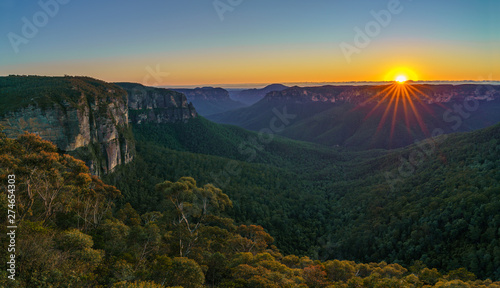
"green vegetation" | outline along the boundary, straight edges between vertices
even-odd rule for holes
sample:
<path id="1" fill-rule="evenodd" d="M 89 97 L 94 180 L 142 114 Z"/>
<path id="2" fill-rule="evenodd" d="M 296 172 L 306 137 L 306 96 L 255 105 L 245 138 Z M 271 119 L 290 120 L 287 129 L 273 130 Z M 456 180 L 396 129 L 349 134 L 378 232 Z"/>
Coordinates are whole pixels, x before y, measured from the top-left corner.
<path id="1" fill-rule="evenodd" d="M 259 135 L 234 127 L 213 124 L 199 117 L 185 124 L 159 125 L 136 125 L 133 130 L 137 140 L 138 157 L 134 162 L 105 177 L 106 182 L 117 186 L 124 196 L 119 205 L 129 202 L 142 213 L 162 209 L 162 196 L 153 190 L 155 184 L 165 179 L 173 181 L 183 176 L 193 177 L 202 185 L 210 183 L 223 189 L 233 201 L 233 208 L 227 212 L 238 223 L 262 225 L 275 239 L 277 247 L 285 253 L 325 260 L 340 259 L 368 262 L 400 263 L 409 266 L 418 260 L 431 267 L 446 271 L 465 267 L 482 278 L 500 279 L 500 256 L 498 246 L 500 218 L 495 213 L 499 207 L 500 125 L 467 134 L 456 134 L 435 139 L 436 147 L 426 152 L 417 145 L 391 152 L 378 151 L 354 152 L 330 149 L 277 137 L 271 142 L 254 146 L 257 155 L 248 162 L 248 155 L 239 153 L 238 146 Z M 413 172 L 406 171 L 400 159 L 412 159 L 413 152 L 424 155 L 413 168 Z M 393 176 L 386 179 L 387 171 Z"/>
<path id="2" fill-rule="evenodd" d="M 321 261 L 293 255 L 283 255 L 272 244 L 274 240 L 260 225 L 237 225 L 223 212 L 234 204 L 221 190 L 209 184 L 199 186 L 192 177 L 182 177 L 176 181 L 161 181 L 155 185 L 154 191 L 163 197 L 165 209 L 140 214 L 129 204 L 113 209 L 114 200 L 120 198 L 120 192 L 90 174 L 83 162 L 66 155 L 57 154 L 55 145 L 28 133 L 16 139 L 7 139 L 3 133 L 0 137 L 0 187 L 7 192 L 7 175 L 16 174 L 16 208 L 9 207 L 8 194 L 2 193 L 0 199 L 2 210 L 15 209 L 18 220 L 16 249 L 17 273 L 15 282 L 7 278 L 6 269 L 1 272 L 0 285 L 7 287 L 192 287 L 332 287 L 500 287 L 498 282 L 476 280 L 475 275 L 462 268 L 445 273 L 427 267 L 419 261 L 407 269 L 398 264 L 388 264 L 384 262 L 366 264 L 337 260 Z M 2 241 L 2 251 L 6 251 L 7 241 Z M 6 262 L 8 255 L 2 254 L 2 261 Z M 2 219 L 1 230 L 8 224 Z"/>
<path id="3" fill-rule="evenodd" d="M 331 167 L 333 163 L 343 160 L 341 154 L 335 150 L 311 143 L 295 141 L 274 135 L 253 133 L 238 127 L 227 125 L 220 125 L 209 121 L 202 117 L 198 117 L 186 123 L 156 124 L 146 124 L 134 125 L 133 132 L 137 141 L 157 145 L 177 151 L 184 151 L 207 155 L 219 156 L 232 159 L 251 162 L 262 163 L 289 169 L 301 169 L 305 165 L 322 165 Z"/>
<path id="4" fill-rule="evenodd" d="M 1 272 L 0 286 L 13 287 L 414 287 L 500 287 L 485 278 L 500 281 L 500 124 L 475 132 L 442 136 L 398 150 L 372 150 L 356 151 L 291 140 L 280 136 L 252 132 L 233 126 L 215 124 L 199 116 L 184 123 L 158 124 L 150 123 L 119 128 L 121 145 L 135 145 L 137 149 L 135 160 L 101 179 L 91 175 L 83 162 L 68 155 L 61 155 L 53 144 L 28 133 L 12 140 L 0 135 L 0 186 L 6 191 L 7 175 L 16 174 L 16 196 L 18 283 L 8 282 L 6 269 Z M 38 77 L 10 76 L 0 78 L 0 115 L 34 103 L 43 109 L 56 104 L 64 108 L 97 103 L 105 114 L 104 104 L 127 96 L 121 88 L 94 79 L 82 77 Z M 283 135 L 314 141 L 340 141 L 349 135 L 352 146 L 370 146 L 368 131 L 376 129 L 377 121 L 365 121 L 354 114 L 342 114 L 353 107 L 331 105 L 326 108 L 314 104 L 305 109 L 292 105 L 287 107 L 290 114 L 297 107 L 297 121 L 286 127 Z M 272 110 L 262 107 L 258 118 L 240 115 L 260 128 L 271 127 L 269 120 L 277 116 Z M 98 157 L 101 147 L 94 144 L 71 153 L 78 158 L 88 160 Z M 0 202 L 5 216 L 9 207 L 8 193 L 1 193 Z M 386 141 L 390 138 L 384 129 L 373 141 Z M 361 129 L 353 128 L 342 121 L 362 123 Z M 3 218 L 0 231 L 5 238 L 7 224 Z M 7 241 L 2 241 L 2 251 L 7 251 Z M 2 261 L 6 262 L 8 255 L 1 253 Z"/>
<path id="5" fill-rule="evenodd" d="M 353 175 L 334 186 L 337 191 L 350 191 L 331 202 L 331 219 L 346 219 L 335 225 L 329 225 L 320 241 L 326 244 L 321 249 L 331 257 L 339 257 L 367 261 L 375 259 L 384 259 L 391 262 L 410 263 L 415 260 L 421 260 L 429 266 L 449 270 L 466 267 L 480 277 L 490 277 L 500 280 L 500 251 L 498 247 L 500 215 L 496 212 L 500 206 L 500 124 L 487 129 L 466 134 L 450 135 L 447 139 L 439 138 L 434 142 L 435 148 L 428 144 L 426 149 L 415 145 L 383 157 L 364 162 L 349 173 Z M 389 179 L 396 182 L 386 182 L 386 172 L 392 173 Z M 390 190 L 387 184 L 394 184 L 394 190 Z M 391 178 L 399 174 L 400 178 Z M 407 159 L 405 163 L 400 160 Z"/>
<path id="6" fill-rule="evenodd" d="M 61 109 L 66 109 L 68 105 L 72 107 L 78 107 L 84 103 L 80 103 L 82 94 L 86 95 L 87 99 L 90 103 L 100 100 L 109 103 L 116 99 L 123 99 L 127 96 L 124 90 L 115 85 L 111 84 L 95 79 L 87 77 L 73 77 L 69 76 L 61 77 L 31 76 L 13 76 L 0 77 L 0 117 L 8 112 L 15 111 L 29 105 L 35 105 L 43 109 L 51 107 L 55 104 L 60 105 Z"/>
<path id="7" fill-rule="evenodd" d="M 412 103 L 420 116 L 423 125 L 428 131 L 423 130 L 413 110 L 400 103 L 397 109 L 396 117 L 393 121 L 394 109 L 394 104 L 388 108 L 387 104 L 376 107 L 377 103 L 368 103 L 361 105 L 349 102 L 339 101 L 334 103 L 324 102 L 311 102 L 299 103 L 294 99 L 299 97 L 303 94 L 298 95 L 292 94 L 289 98 L 281 99 L 274 99 L 269 96 L 252 106 L 206 117 L 218 123 L 232 124 L 249 130 L 258 131 L 264 128 L 269 128 L 269 122 L 275 115 L 274 109 L 281 111 L 286 107 L 287 112 L 297 116 L 277 134 L 296 140 L 306 141 L 328 146 L 334 146 L 338 145 L 348 147 L 353 150 L 382 149 L 391 149 L 403 147 L 412 144 L 414 140 L 427 138 L 435 128 L 443 129 L 445 133 L 464 132 L 485 128 L 500 121 L 500 100 L 471 102 L 478 106 L 473 109 L 465 109 L 459 114 L 455 112 L 450 114 L 446 112 L 449 108 L 452 112 L 458 107 L 471 107 L 464 104 L 463 98 L 457 97 L 451 102 L 429 104 L 416 101 Z M 340 93 L 332 87 L 315 87 L 320 88 L 318 92 L 328 95 Z M 472 88 L 465 89 L 463 84 L 460 89 L 463 97 L 476 94 Z M 446 95 L 452 92 L 443 88 L 440 93 Z M 482 86 L 472 85 L 478 89 L 487 89 Z M 386 112 L 386 120 L 382 120 Z"/>
<path id="8" fill-rule="evenodd" d="M 165 179 L 173 181 L 183 176 L 189 176 L 204 184 L 211 183 L 223 189 L 234 201 L 236 207 L 228 213 L 240 223 L 256 223 L 264 226 L 277 240 L 280 248 L 289 253 L 307 254 L 314 255 L 315 238 L 322 236 L 321 228 L 315 224 L 303 222 L 297 223 L 296 218 L 308 219 L 317 214 L 303 209 L 309 209 L 309 205 L 323 206 L 324 200 L 322 191 L 333 177 L 339 178 L 340 168 L 336 163 L 343 163 L 347 161 L 340 153 L 311 144 L 276 137 L 270 144 L 260 143 L 258 134 L 231 126 L 221 126 L 200 118 L 190 120 L 186 125 L 181 123 L 164 125 L 144 124 L 134 126 L 134 131 L 137 141 L 137 156 L 133 163 L 119 168 L 114 174 L 103 177 L 108 183 L 119 186 L 124 196 L 122 204 L 129 202 L 141 212 L 145 212 L 151 209 L 161 209 L 161 197 L 152 189 L 156 183 Z M 319 171 L 313 175 L 302 173 L 305 171 Z M 155 143 L 164 143 L 173 150 Z M 244 153 L 239 153 L 240 146 L 244 147 Z M 225 154 L 231 156 L 227 158 L 220 157 Z M 192 153 L 185 150 L 197 152 Z"/>

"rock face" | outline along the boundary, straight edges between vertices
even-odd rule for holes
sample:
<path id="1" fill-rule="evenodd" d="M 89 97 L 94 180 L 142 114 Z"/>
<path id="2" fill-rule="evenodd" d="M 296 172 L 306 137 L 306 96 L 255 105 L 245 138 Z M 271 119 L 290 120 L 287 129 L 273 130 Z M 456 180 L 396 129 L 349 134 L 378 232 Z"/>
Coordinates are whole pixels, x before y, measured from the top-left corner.
<path id="1" fill-rule="evenodd" d="M 252 105 L 259 101 L 265 97 L 267 93 L 274 91 L 279 91 L 277 92 L 284 90 L 288 88 L 287 86 L 280 84 L 272 84 L 260 89 L 249 89 L 240 91 L 237 95 L 233 96 L 233 99 L 237 101 L 241 102 L 247 105 Z"/>
<path id="2" fill-rule="evenodd" d="M 171 90 L 185 94 L 189 101 L 210 100 L 215 101 L 225 101 L 230 99 L 228 91 L 222 88 L 206 87 L 190 89 L 171 89 Z"/>
<path id="3" fill-rule="evenodd" d="M 148 87 L 135 83 L 116 83 L 121 87 L 126 90 L 128 97 L 128 105 L 130 118 L 130 122 L 134 124 L 148 123 L 171 123 L 180 121 L 184 122 L 190 119 L 198 116 L 197 112 L 192 104 L 188 102 L 184 94 L 167 89 Z"/>
<path id="4" fill-rule="evenodd" d="M 340 145 L 352 149 L 392 149 L 409 145 L 433 135 L 448 133 L 472 131 L 490 126 L 500 121 L 500 86 L 483 84 L 466 84 L 462 85 L 405 83 L 407 84 L 351 86 L 294 87 L 279 91 L 269 92 L 266 97 L 252 106 L 212 116 L 207 119 L 218 123 L 236 125 L 249 130 L 260 131 L 271 129 L 279 135 L 297 140 L 306 141 L 328 146 Z M 282 120 L 282 126 L 275 123 L 275 119 Z"/>
<path id="5" fill-rule="evenodd" d="M 243 107 L 246 105 L 231 99 L 228 91 L 222 88 L 204 87 L 203 88 L 187 89 L 170 89 L 172 90 L 186 95 L 187 100 L 191 102 L 196 108 L 199 114 L 203 116 L 207 116 Z"/>
<path id="6" fill-rule="evenodd" d="M 344 102 L 358 104 L 373 101 L 390 101 L 390 97 L 383 97 L 390 93 L 394 94 L 402 90 L 397 86 L 401 84 L 394 84 L 391 86 L 387 85 L 367 86 L 339 86 L 301 87 L 296 86 L 280 91 L 274 91 L 267 94 L 263 101 L 271 102 L 278 101 L 291 101 L 297 103 L 320 102 L 331 102 L 329 103 Z M 463 101 L 464 99 L 475 100 L 482 100 L 491 101 L 500 98 L 500 86 L 490 85 L 476 85 L 472 84 L 454 85 L 450 85 L 408 84 L 406 90 L 410 99 L 415 100 L 422 101 L 428 104 L 437 103 L 446 103 L 452 101 Z"/>
<path id="7" fill-rule="evenodd" d="M 85 161 L 93 174 L 100 175 L 112 172 L 118 165 L 130 162 L 134 155 L 133 137 L 128 122 L 127 98 L 125 91 L 114 85 L 93 79 L 81 77 L 37 77 L 33 80 L 34 76 L 22 77 L 13 80 L 20 88 L 18 95 L 6 95 L 8 96 L 24 97 L 23 93 L 29 91 L 30 100 L 25 107 L 18 107 L 13 111 L 6 111 L 0 118 L 0 123 L 8 137 L 15 137 L 25 131 L 37 134 L 43 138 L 56 144 L 59 149 Z M 15 93 L 1 85 L 0 91 L 8 93 Z M 35 89 L 28 85 L 36 85 Z M 1 84 L 5 84 L 4 78 Z"/>

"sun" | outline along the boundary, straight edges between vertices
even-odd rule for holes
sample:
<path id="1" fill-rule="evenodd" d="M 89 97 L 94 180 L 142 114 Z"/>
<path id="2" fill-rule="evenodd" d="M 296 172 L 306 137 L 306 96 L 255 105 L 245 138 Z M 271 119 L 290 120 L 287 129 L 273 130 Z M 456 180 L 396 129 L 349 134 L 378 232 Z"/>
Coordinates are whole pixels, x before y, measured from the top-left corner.
<path id="1" fill-rule="evenodd" d="M 408 80 L 406 76 L 404 75 L 398 75 L 395 80 L 395 81 L 399 83 L 403 83 L 407 81 Z"/>
<path id="2" fill-rule="evenodd" d="M 409 85 L 407 81 L 416 81 L 415 73 L 408 73 L 409 70 L 401 71 L 403 69 L 398 69 L 399 71 L 391 71 L 386 77 L 388 84 L 379 86 L 378 91 L 371 97 L 358 105 L 355 109 L 359 107 L 363 107 L 370 102 L 374 104 L 371 110 L 365 115 L 364 120 L 367 120 L 373 116 L 380 118 L 377 128 L 377 133 L 382 130 L 386 122 L 390 122 L 390 132 L 389 139 L 392 139 L 399 128 L 405 127 L 410 136 L 415 135 L 416 129 L 420 128 L 421 132 L 426 136 L 430 137 L 429 131 L 422 117 L 423 113 L 430 113 L 432 116 L 432 110 L 428 108 L 425 102 L 432 99 L 422 89 L 421 85 Z"/>
<path id="3" fill-rule="evenodd" d="M 383 79 L 388 82 L 392 82 L 396 81 L 398 83 L 402 83 L 404 82 L 399 82 L 398 79 L 399 77 L 403 76 L 406 78 L 405 81 L 411 80 L 414 81 L 418 81 L 419 77 L 416 72 L 412 69 L 408 68 L 408 66 L 397 66 L 392 69 L 386 73 Z"/>

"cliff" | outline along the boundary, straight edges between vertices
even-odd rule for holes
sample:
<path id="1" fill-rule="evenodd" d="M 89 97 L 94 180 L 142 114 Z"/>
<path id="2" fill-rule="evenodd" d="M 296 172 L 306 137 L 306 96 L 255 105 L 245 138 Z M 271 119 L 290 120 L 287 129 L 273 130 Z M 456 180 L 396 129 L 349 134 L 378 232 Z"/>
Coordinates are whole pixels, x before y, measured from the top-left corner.
<path id="1" fill-rule="evenodd" d="M 260 89 L 253 88 L 255 89 L 249 89 L 240 91 L 237 95 L 233 96 L 233 100 L 241 102 L 247 105 L 252 105 L 259 101 L 265 97 L 267 93 L 274 91 L 279 91 L 277 92 L 284 90 L 288 88 L 287 86 L 280 84 L 272 84 Z"/>
<path id="2" fill-rule="evenodd" d="M 147 122 L 158 123 L 165 123 L 184 122 L 199 115 L 192 104 L 188 102 L 184 94 L 167 89 L 148 87 L 135 83 L 115 83 L 127 91 L 128 97 L 128 105 L 130 116 L 130 122 L 134 124 L 139 124 Z"/>
<path id="3" fill-rule="evenodd" d="M 470 84 L 458 85 L 440 84 L 436 85 L 412 84 L 349 86 L 293 87 L 280 91 L 274 91 L 267 94 L 265 98 L 251 106 L 208 117 L 208 119 L 218 123 L 236 125 L 249 130 L 260 131 L 264 129 L 273 129 L 276 134 L 296 140 L 307 141 L 329 146 L 339 145 L 356 149 L 391 149 L 405 146 L 437 134 L 472 131 L 490 126 L 500 121 L 500 86 L 481 84 Z"/>
<path id="4" fill-rule="evenodd" d="M 185 94 L 188 100 L 191 101 L 207 100 L 214 101 L 222 101 L 231 100 L 228 91 L 222 88 L 206 87 L 190 89 L 171 89 L 174 91 L 179 92 Z"/>
<path id="5" fill-rule="evenodd" d="M 385 97 L 391 91 L 395 92 L 402 91 L 398 84 L 393 84 L 391 88 L 389 85 L 351 86 L 331 86 L 331 85 L 316 87 L 300 87 L 296 86 L 280 91 L 274 91 L 267 94 L 263 101 L 270 102 L 280 101 L 281 102 L 291 101 L 297 103 L 320 102 L 331 102 L 329 103 L 343 102 L 356 104 L 380 101 L 390 101 L 391 97 Z M 480 85 L 474 84 L 452 85 L 447 85 L 441 84 L 437 85 L 423 84 L 406 84 L 405 88 L 408 92 L 410 99 L 424 102 L 428 104 L 439 103 L 445 103 L 458 100 L 471 99 L 491 101 L 500 98 L 500 87 L 493 85 Z M 391 90 L 393 86 L 394 90 Z"/>
<path id="6" fill-rule="evenodd" d="M 60 150 L 84 160 L 94 174 L 101 175 L 113 171 L 118 165 L 130 162 L 133 158 L 135 152 L 132 134 L 128 124 L 127 96 L 124 90 L 112 84 L 86 77 L 51 77 L 29 76 L 0 77 L 0 123 L 8 137 L 15 137 L 25 131 L 38 134 L 43 138 L 56 144 Z"/>
<path id="7" fill-rule="evenodd" d="M 246 105 L 236 101 L 230 98 L 228 91 L 222 88 L 204 87 L 203 88 L 187 89 L 172 89 L 172 90 L 186 95 L 187 100 L 191 102 L 196 108 L 199 114 L 203 116 L 207 116 L 243 107 Z"/>

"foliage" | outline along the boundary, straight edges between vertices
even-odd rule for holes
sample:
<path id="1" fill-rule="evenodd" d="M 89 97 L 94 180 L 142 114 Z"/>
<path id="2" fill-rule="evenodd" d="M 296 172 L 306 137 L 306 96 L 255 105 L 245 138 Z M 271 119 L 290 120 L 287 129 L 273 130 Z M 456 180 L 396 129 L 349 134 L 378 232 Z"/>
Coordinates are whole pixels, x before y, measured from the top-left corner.
<path id="1" fill-rule="evenodd" d="M 117 86 L 95 79 L 87 77 L 73 77 L 69 76 L 59 77 L 31 76 L 12 75 L 7 77 L 0 77 L 0 117 L 8 112 L 15 111 L 29 105 L 35 105 L 43 109 L 50 107 L 54 105 L 58 105 L 64 110 L 68 106 L 77 107 L 82 104 L 80 102 L 82 94 L 86 95 L 86 101 L 93 103 L 97 103 L 103 101 L 108 102 L 112 102 L 118 99 L 122 101 L 126 99 L 127 96 L 124 90 Z"/>
<path id="2" fill-rule="evenodd" d="M 236 225 L 226 212 L 234 213 L 247 205 L 259 213 L 271 202 L 271 195 L 281 205 L 298 202 L 287 201 L 283 192 L 272 195 L 253 191 L 257 186 L 242 191 L 250 193 L 246 198 L 232 190 L 239 197 L 238 203 L 213 185 L 199 183 L 192 177 L 180 177 L 176 180 L 159 180 L 147 191 L 156 197 L 155 209 L 140 211 L 127 202 L 113 209 L 113 202 L 121 192 L 90 175 L 82 162 L 67 155 L 58 154 L 53 144 L 27 133 L 14 140 L 0 136 L 0 184 L 6 192 L 7 175 L 16 174 L 18 227 L 17 259 L 19 265 L 17 287 L 313 287 L 500 287 L 500 283 L 489 280 L 477 280 L 474 272 L 457 266 L 450 272 L 426 267 L 423 262 L 415 262 L 409 270 L 394 261 L 389 264 L 383 261 L 364 263 L 338 259 L 323 261 L 315 257 L 284 255 L 273 245 L 274 238 L 263 227 L 249 222 L 254 214 L 248 214 L 247 223 Z M 362 198 L 363 193 L 379 193 L 362 187 L 377 187 L 373 178 L 351 182 L 352 196 L 346 194 L 307 204 L 297 216 L 302 217 L 314 207 L 316 212 L 302 219 L 302 226 L 288 226 L 276 221 L 274 230 L 292 230 L 289 235 L 295 234 L 295 242 L 303 236 L 295 227 L 321 228 L 334 237 L 335 233 L 343 233 L 344 241 L 351 241 L 351 246 L 331 240 L 314 249 L 350 253 L 370 253 L 373 245 L 389 258 L 407 251 L 406 242 L 420 239 L 421 243 L 415 243 L 413 250 L 429 241 L 411 227 L 435 220 L 430 216 L 443 217 L 450 214 L 450 232 L 458 241 L 450 244 L 467 243 L 465 238 L 480 233 L 478 246 L 485 245 L 484 253 L 495 243 L 496 231 L 489 232 L 490 222 L 478 222 L 486 231 L 476 231 L 467 221 L 464 230 L 454 231 L 465 225 L 459 220 L 476 221 L 495 221 L 497 173 L 497 142 L 499 126 L 470 135 L 454 136 L 446 140 L 461 144 L 460 148 L 441 148 L 450 163 L 427 174 L 418 173 L 404 179 L 399 188 L 407 193 L 392 200 L 394 204 L 383 206 L 383 213 L 371 207 L 383 202 L 371 203 Z M 449 175 L 454 192 L 443 191 L 433 198 L 443 197 L 455 206 L 453 211 L 427 201 L 440 201 L 435 199 L 417 201 L 423 192 L 405 189 L 432 185 L 448 169 L 455 169 L 457 176 Z M 276 172 L 275 177 L 290 175 L 291 186 L 298 190 L 305 188 L 313 175 L 299 177 L 299 173 L 281 170 L 267 163 L 240 163 L 252 171 L 245 181 L 263 176 L 265 171 Z M 378 159 L 343 168 L 347 179 L 362 169 L 373 169 L 377 164 L 392 169 L 391 159 L 409 151 L 403 150 Z M 405 224 L 411 238 L 399 237 L 401 251 L 388 251 L 381 241 L 396 238 L 393 229 Z M 357 214 L 366 223 L 346 220 L 354 214 L 347 207 L 362 207 L 368 215 Z M 274 212 L 262 213 L 272 224 L 280 210 L 268 210 Z M 0 285 L 12 287 L 11 282 L 2 271 Z M 406 197 L 409 206 L 396 210 L 402 197 Z M 226 159 L 203 155 L 198 159 L 213 159 L 216 164 Z M 483 262 L 476 258 L 482 250 L 471 250 L 481 270 Z M 4 210 L 8 202 L 3 192 L 0 201 Z M 460 155 L 461 149 L 473 149 L 465 158 Z M 437 164 L 430 161 L 421 165 L 427 170 Z M 434 250 L 444 244 L 433 238 Z M 464 182 L 462 170 L 473 177 Z M 310 221 L 315 217 L 327 217 L 317 223 Z M 480 171 L 483 176 L 480 183 L 474 177 Z M 471 147 L 468 137 L 474 137 L 475 147 Z M 352 228 L 356 222 L 365 233 Z M 387 221 L 384 230 L 377 222 Z M 236 183 L 235 187 L 244 188 L 244 184 Z M 395 212 L 402 213 L 400 218 L 395 218 Z M 0 227 L 8 226 L 3 219 Z M 6 262 L 7 255 L 2 255 L 2 261 Z M 132 175 L 129 184 L 137 179 Z M 184 152 L 185 159 L 192 154 Z M 417 180 L 424 186 L 414 185 Z M 262 180 L 259 185 L 270 183 Z M 428 229 L 426 235 L 434 235 Z M 313 194 L 321 191 L 308 190 Z"/>
<path id="3" fill-rule="evenodd" d="M 138 156 L 135 161 L 105 178 L 108 183 L 117 185 L 124 195 L 123 204 L 129 202 L 141 212 L 164 209 L 165 203 L 153 188 L 155 184 L 165 179 L 173 181 L 183 176 L 193 177 L 202 185 L 210 183 L 222 189 L 233 201 L 233 208 L 226 212 L 239 224 L 259 224 L 276 240 L 275 245 L 285 253 L 325 260 L 342 259 L 366 262 L 381 261 L 402 263 L 409 267 L 418 259 L 428 266 L 447 271 L 465 267 L 480 278 L 500 279 L 500 257 L 497 240 L 500 236 L 498 214 L 493 212 L 499 209 L 500 125 L 471 133 L 443 136 L 402 149 L 390 151 L 375 150 L 360 152 L 339 149 L 329 149 L 276 137 L 273 141 L 255 148 L 257 156 L 251 161 L 237 151 L 239 144 L 259 135 L 233 127 L 214 124 L 200 118 L 182 124 L 134 126 L 134 132 L 138 140 Z"/>
<path id="4" fill-rule="evenodd" d="M 429 132 L 438 129 L 446 133 L 463 132 L 485 128 L 500 121 L 500 101 L 498 97 L 500 90 L 499 85 L 425 85 L 413 84 L 410 86 L 421 91 L 410 97 L 411 109 L 405 105 L 394 105 L 393 99 L 397 103 L 398 96 L 383 91 L 388 85 L 341 86 L 293 87 L 280 92 L 269 93 L 265 98 L 251 106 L 208 116 L 209 120 L 219 123 L 231 124 L 254 131 L 259 131 L 270 127 L 270 120 L 279 115 L 276 111 L 284 111 L 295 116 L 286 126 L 275 130 L 279 135 L 302 141 L 307 141 L 328 146 L 338 145 L 360 150 L 379 148 L 391 149 L 411 145 L 415 140 L 429 137 Z M 450 112 L 464 106 L 464 101 L 471 100 L 471 95 L 477 105 L 472 111 L 464 111 L 451 122 L 447 116 Z M 481 100 L 481 95 L 487 94 L 497 99 Z M 448 95 L 445 102 L 442 95 Z"/>
<path id="5" fill-rule="evenodd" d="M 21 220 L 40 221 L 47 224 L 57 222 L 66 222 L 68 217 L 78 219 L 78 223 L 73 223 L 73 227 L 86 230 L 96 226 L 113 205 L 111 200 L 121 195 L 115 187 L 104 184 L 98 177 L 90 175 L 89 171 L 84 162 L 67 155 L 58 154 L 55 145 L 32 134 L 23 134 L 16 140 L 5 138 L 0 138 L 0 162 L 2 166 L 2 172 L 0 179 L 3 183 L 7 183 L 7 175 L 15 175 L 18 184 L 16 194 L 16 206 L 17 218 Z"/>

